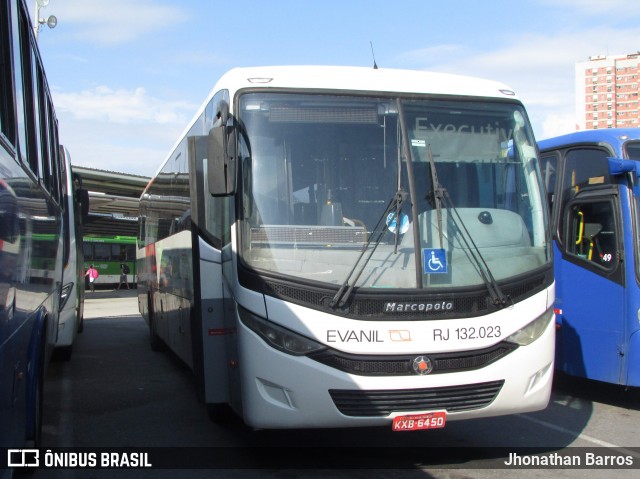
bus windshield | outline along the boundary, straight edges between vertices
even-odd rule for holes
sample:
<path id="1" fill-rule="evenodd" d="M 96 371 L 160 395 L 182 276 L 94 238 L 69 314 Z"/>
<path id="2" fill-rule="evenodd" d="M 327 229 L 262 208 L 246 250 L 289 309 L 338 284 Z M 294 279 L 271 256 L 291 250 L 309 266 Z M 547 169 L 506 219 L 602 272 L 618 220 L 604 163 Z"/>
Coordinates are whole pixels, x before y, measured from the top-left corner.
<path id="1" fill-rule="evenodd" d="M 439 98 L 348 96 L 267 92 L 250 92 L 240 96 L 237 118 L 247 134 L 241 136 L 242 203 L 240 256 L 247 268 L 284 277 L 341 285 L 351 276 L 351 286 L 370 288 L 394 288 L 409 289 L 484 286 L 487 274 L 499 282 L 545 266 L 550 260 L 549 242 L 545 232 L 547 221 L 534 140 L 521 104 L 487 100 L 444 100 Z"/>

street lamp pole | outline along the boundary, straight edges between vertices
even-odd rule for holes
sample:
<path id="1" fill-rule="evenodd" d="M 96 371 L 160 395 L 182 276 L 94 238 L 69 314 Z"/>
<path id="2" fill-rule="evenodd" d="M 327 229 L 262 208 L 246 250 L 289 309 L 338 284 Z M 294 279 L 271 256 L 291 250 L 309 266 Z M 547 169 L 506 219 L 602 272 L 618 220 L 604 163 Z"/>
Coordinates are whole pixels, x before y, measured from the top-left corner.
<path id="1" fill-rule="evenodd" d="M 39 12 L 40 8 L 45 7 L 49 4 L 49 0 L 36 0 L 35 7 L 35 15 L 33 27 L 36 40 L 38 39 L 39 30 L 42 25 L 46 23 L 49 28 L 55 28 L 57 24 L 57 18 L 53 15 L 51 15 L 45 19 L 40 17 Z"/>

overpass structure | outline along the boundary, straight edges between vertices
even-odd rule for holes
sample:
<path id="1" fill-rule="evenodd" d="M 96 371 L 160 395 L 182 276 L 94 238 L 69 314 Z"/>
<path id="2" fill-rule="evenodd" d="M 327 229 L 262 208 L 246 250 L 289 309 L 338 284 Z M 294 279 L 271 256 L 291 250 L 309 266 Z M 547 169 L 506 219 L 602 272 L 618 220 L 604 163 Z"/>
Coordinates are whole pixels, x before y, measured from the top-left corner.
<path id="1" fill-rule="evenodd" d="M 138 209 L 139 199 L 150 178 L 141 176 L 96 169 L 72 165 L 73 172 L 79 175 L 82 179 L 82 187 L 89 191 L 89 216 L 83 227 L 83 234 L 108 235 L 118 235 L 135 236 L 137 232 Z"/>

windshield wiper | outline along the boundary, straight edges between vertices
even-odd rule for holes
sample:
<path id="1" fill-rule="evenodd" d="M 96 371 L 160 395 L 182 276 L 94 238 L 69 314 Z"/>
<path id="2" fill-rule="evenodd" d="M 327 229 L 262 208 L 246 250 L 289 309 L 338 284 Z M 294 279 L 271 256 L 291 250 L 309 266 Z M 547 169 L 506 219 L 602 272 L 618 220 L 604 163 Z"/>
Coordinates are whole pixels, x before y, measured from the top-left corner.
<path id="1" fill-rule="evenodd" d="M 439 239 L 440 248 L 444 248 L 443 243 L 442 214 L 442 203 L 447 192 L 440 183 L 437 175 L 437 171 L 430 144 L 428 146 L 428 157 L 430 169 L 432 191 L 430 195 L 430 199 L 436 209 Z"/>
<path id="2" fill-rule="evenodd" d="M 439 182 L 437 175 L 436 167 L 430 144 L 428 147 L 428 158 L 431 172 L 432 188 L 429 198 L 432 202 L 436 210 L 439 234 L 440 247 L 443 248 L 442 211 L 442 203 L 444 203 L 449 217 L 457 231 L 461 232 L 459 236 L 466 247 L 469 255 L 489 292 L 493 305 L 504 307 L 510 303 L 511 298 L 504 294 L 494 277 L 489 267 L 451 199 L 446 189 Z"/>
<path id="3" fill-rule="evenodd" d="M 395 213 L 396 228 L 395 229 L 395 244 L 397 249 L 398 238 L 400 227 L 402 206 L 409 197 L 408 193 L 402 189 L 399 189 L 390 201 L 387 207 L 379 219 L 373 231 L 349 273 L 339 289 L 330 302 L 330 307 L 334 308 L 337 307 L 342 308 L 347 302 L 353 290 L 354 286 L 357 282 L 369 261 L 384 236 L 387 225 L 386 219 L 391 212 Z M 362 261 L 363 257 L 369 249 L 369 255 Z M 353 283 L 349 284 L 354 275 Z M 369 248 L 373 242 L 373 248 Z"/>

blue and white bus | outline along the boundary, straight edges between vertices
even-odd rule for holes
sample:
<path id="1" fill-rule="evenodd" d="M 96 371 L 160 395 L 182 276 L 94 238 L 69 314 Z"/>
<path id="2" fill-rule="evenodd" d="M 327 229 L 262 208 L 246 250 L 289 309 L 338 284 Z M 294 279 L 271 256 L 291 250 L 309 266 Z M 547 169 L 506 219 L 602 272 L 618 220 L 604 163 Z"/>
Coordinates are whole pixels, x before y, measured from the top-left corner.
<path id="1" fill-rule="evenodd" d="M 59 153 L 57 121 L 27 7 L 23 0 L 2 0 L 0 4 L 0 315 L 0 448 L 39 444 L 42 420 L 42 386 L 46 368 L 55 345 L 63 266 L 63 211 L 62 162 Z M 53 235 L 56 239 L 37 269 L 32 266 L 33 238 L 37 235 Z"/>
<path id="2" fill-rule="evenodd" d="M 538 410 L 547 406 L 552 382 L 555 329 L 553 318 L 554 287 L 551 240 L 535 142 L 524 107 L 509 87 L 494 81 L 424 72 L 362 68 L 294 66 L 235 69 L 222 76 L 141 196 L 138 262 L 139 309 L 149 325 L 153 348 L 165 343 L 194 370 L 203 399 L 216 419 L 232 408 L 252 428 L 312 428 L 386 425 L 396 431 L 442 427 L 449 421 Z"/>
<path id="3" fill-rule="evenodd" d="M 622 385 L 640 386 L 640 188 L 638 181 L 640 158 L 640 128 L 622 128 L 583 131 L 543 140 L 538 143 L 553 221 L 556 284 L 557 342 L 556 368 L 570 375 Z"/>

